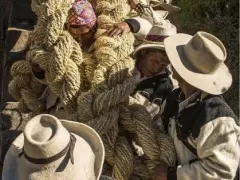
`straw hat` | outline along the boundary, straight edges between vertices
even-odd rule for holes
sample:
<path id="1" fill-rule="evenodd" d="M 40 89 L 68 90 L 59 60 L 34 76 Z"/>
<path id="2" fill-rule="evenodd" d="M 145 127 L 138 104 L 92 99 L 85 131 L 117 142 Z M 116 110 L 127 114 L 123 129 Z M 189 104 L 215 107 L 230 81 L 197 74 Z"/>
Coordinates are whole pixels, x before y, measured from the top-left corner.
<path id="1" fill-rule="evenodd" d="M 160 12 L 163 13 L 164 13 L 164 18 L 167 18 L 165 17 L 169 14 L 168 13 L 174 13 L 180 11 L 181 9 L 180 7 L 172 5 L 172 0 L 164 0 L 163 3 L 159 0 L 140 0 L 140 4 L 141 3 L 145 5 L 151 5 L 153 7 L 160 7 L 165 10 L 166 10 L 166 11 L 160 10 L 164 12 Z M 167 15 L 166 13 L 167 12 Z"/>
<path id="2" fill-rule="evenodd" d="M 186 34 L 177 34 L 167 38 L 164 41 L 166 52 L 172 65 L 177 72 L 185 81 L 193 86 L 210 94 L 218 95 L 223 93 L 227 91 L 231 85 L 232 81 L 232 77 L 227 67 L 224 63 L 225 59 L 226 61 L 227 54 L 226 50 L 222 42 L 216 37 L 208 33 L 204 32 L 198 32 L 193 36 Z"/>
<path id="3" fill-rule="evenodd" d="M 5 157 L 2 176 L 3 180 L 47 180 L 88 180 L 99 179 L 102 169 L 104 158 L 104 149 L 103 144 L 98 134 L 91 128 L 81 123 L 64 120 L 59 121 L 56 117 L 46 114 L 42 114 L 37 116 L 36 116 L 27 123 L 23 133 L 17 137 L 9 149 Z"/>
<path id="4" fill-rule="evenodd" d="M 150 0 L 150 2 L 153 6 L 160 7 L 165 10 L 169 12 L 170 13 L 175 13 L 181 10 L 181 8 L 177 6 L 172 5 L 172 0 L 164 0 L 164 2 L 160 4 L 159 1 L 160 0 Z"/>
<path id="5" fill-rule="evenodd" d="M 140 7 L 139 9 L 138 5 L 136 8 L 139 13 L 140 10 L 140 17 L 147 20 L 151 24 L 157 23 L 162 21 L 163 20 L 168 16 L 169 12 L 165 10 L 154 10 L 152 6 L 150 4 L 149 0 L 141 0 L 139 1 Z M 145 29 L 145 24 L 148 30 L 148 26 L 145 22 L 144 27 Z"/>
<path id="6" fill-rule="evenodd" d="M 164 10 L 153 10 L 153 16 L 156 20 L 158 16 L 159 17 L 162 19 L 166 19 L 167 15 L 168 17 L 169 12 Z"/>
<path id="7" fill-rule="evenodd" d="M 177 33 L 177 31 L 176 27 L 167 20 L 162 20 L 163 23 L 154 25 L 152 27 L 142 44 L 138 46 L 135 50 L 133 54 L 133 56 L 137 56 L 136 55 L 140 50 L 148 48 L 152 48 L 156 49 L 165 50 L 163 40 L 169 36 L 173 35 Z"/>

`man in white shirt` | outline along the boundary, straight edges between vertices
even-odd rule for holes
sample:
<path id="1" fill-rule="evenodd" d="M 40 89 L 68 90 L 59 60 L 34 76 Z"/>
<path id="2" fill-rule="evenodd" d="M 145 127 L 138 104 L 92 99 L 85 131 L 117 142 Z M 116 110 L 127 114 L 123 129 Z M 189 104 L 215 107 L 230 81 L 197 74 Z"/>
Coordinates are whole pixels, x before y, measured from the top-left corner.
<path id="1" fill-rule="evenodd" d="M 155 168 L 154 180 L 201 180 L 234 179 L 239 164 L 240 152 L 239 140 L 240 136 L 240 129 L 238 119 L 230 108 L 226 103 L 221 95 L 228 90 L 232 82 L 232 77 L 227 67 L 224 63 L 226 59 L 227 55 L 225 47 L 217 37 L 205 32 L 198 32 L 193 36 L 182 34 L 177 34 L 165 39 L 164 43 L 166 51 L 173 68 L 173 76 L 179 83 L 180 88 L 173 91 L 167 98 L 163 104 L 160 121 L 162 123 L 165 130 L 172 137 L 178 158 L 178 164 L 174 167 L 168 167 L 162 164 Z"/>

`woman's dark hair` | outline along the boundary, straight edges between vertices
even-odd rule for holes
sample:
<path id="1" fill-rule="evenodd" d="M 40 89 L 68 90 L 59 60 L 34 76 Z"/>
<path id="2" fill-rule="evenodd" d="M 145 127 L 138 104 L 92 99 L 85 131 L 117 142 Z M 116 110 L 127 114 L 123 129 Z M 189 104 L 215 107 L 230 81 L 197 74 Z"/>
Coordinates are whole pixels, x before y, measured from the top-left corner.
<path id="1" fill-rule="evenodd" d="M 139 61 L 141 59 L 145 59 L 150 53 L 154 53 L 159 52 L 165 55 L 166 55 L 166 52 L 163 50 L 152 48 L 146 48 L 144 49 L 143 49 L 138 52 L 137 52 L 136 56 L 136 60 Z"/>

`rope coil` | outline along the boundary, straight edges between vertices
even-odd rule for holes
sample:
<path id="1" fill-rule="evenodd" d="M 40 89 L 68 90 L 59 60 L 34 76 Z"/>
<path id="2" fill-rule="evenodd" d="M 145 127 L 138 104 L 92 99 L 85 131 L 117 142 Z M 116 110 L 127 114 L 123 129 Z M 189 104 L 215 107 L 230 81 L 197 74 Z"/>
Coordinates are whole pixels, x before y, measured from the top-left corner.
<path id="1" fill-rule="evenodd" d="M 38 64 L 45 72 L 46 81 L 51 90 L 59 96 L 67 112 L 73 115 L 76 111 L 77 106 L 76 101 L 79 91 L 81 82 L 80 75 L 81 65 L 83 61 L 81 49 L 78 44 L 67 31 L 64 30 L 64 25 L 67 17 L 67 13 L 70 7 L 72 2 L 68 0 L 63 0 L 37 1 L 32 1 L 32 10 L 37 14 L 38 18 L 37 24 L 34 29 L 31 36 L 31 45 L 29 50 L 27 53 L 25 61 L 18 62 L 14 64 L 12 70 L 13 80 L 9 85 L 9 93 L 18 100 L 23 103 L 22 106 L 26 105 L 25 110 L 27 109 L 36 113 L 39 113 L 45 110 L 38 100 L 39 94 L 35 91 L 37 90 L 29 87 L 28 93 L 17 94 L 26 87 L 18 82 L 25 81 L 25 80 L 15 74 L 28 74 L 31 81 L 35 81 L 33 76 L 31 73 L 31 64 L 34 63 Z M 18 72 L 16 71 L 20 68 L 27 68 L 27 70 L 23 69 Z M 37 109 L 31 107 L 37 105 Z"/>
<path id="2" fill-rule="evenodd" d="M 152 126 L 152 119 L 148 112 L 133 99 L 129 96 L 135 90 L 135 81 L 131 73 L 135 67 L 135 62 L 130 56 L 133 50 L 134 37 L 131 33 L 127 33 L 120 37 L 113 38 L 106 35 L 105 33 L 108 28 L 121 21 L 129 14 L 131 10 L 127 0 L 98 0 L 96 9 L 98 13 L 98 29 L 95 36 L 96 40 L 94 46 L 95 50 L 94 54 L 83 53 L 77 43 L 64 28 L 68 10 L 72 2 L 69 0 L 32 0 L 32 8 L 38 17 L 38 21 L 32 34 L 31 45 L 25 60 L 20 61 L 13 64 L 11 71 L 13 78 L 9 85 L 9 91 L 13 97 L 19 101 L 19 108 L 25 111 L 31 111 L 37 113 L 44 111 L 46 105 L 38 99 L 43 91 L 44 86 L 36 81 L 32 74 L 31 64 L 36 62 L 45 72 L 46 82 L 50 89 L 59 96 L 67 113 L 71 114 L 72 120 L 76 120 L 84 123 L 94 128 L 99 134 L 103 140 L 106 152 L 106 161 L 111 167 L 111 175 L 118 180 L 125 180 L 130 178 L 132 174 L 138 175 L 144 179 L 148 179 L 152 169 L 162 160 L 170 166 L 175 164 L 176 156 L 173 144 L 170 138 L 164 134 L 159 132 L 157 134 Z M 143 148 L 146 160 L 142 161 L 136 154 L 132 146 L 132 141 L 134 141 Z"/>

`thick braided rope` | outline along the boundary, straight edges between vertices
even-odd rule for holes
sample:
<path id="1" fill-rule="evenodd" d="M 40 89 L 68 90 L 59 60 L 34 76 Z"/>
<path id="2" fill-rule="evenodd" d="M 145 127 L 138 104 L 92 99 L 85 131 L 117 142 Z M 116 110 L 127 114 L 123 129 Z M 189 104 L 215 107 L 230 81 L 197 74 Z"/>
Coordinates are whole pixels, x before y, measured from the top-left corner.
<path id="1" fill-rule="evenodd" d="M 79 92 L 80 86 L 80 74 L 82 59 L 82 55 L 80 47 L 78 44 L 67 31 L 64 30 L 64 25 L 66 21 L 68 11 L 72 2 L 69 0 L 49 0 L 46 2 L 40 2 L 36 0 L 32 2 L 32 8 L 34 12 L 38 15 L 38 22 L 33 32 L 33 38 L 32 40 L 34 45 L 31 47 L 28 53 L 28 60 L 39 65 L 43 69 L 45 70 L 45 75 L 47 83 L 51 90 L 57 94 L 61 99 L 66 110 L 70 113 L 74 113 L 76 110 L 76 100 Z"/>
<path id="2" fill-rule="evenodd" d="M 45 104 L 38 99 L 42 92 L 44 87 L 43 85 L 37 82 L 35 78 L 33 78 L 31 71 L 31 66 L 29 62 L 30 61 L 22 60 L 13 64 L 11 68 L 11 74 L 13 77 L 12 81 L 9 82 L 8 89 L 9 93 L 17 100 L 19 101 L 19 110 L 22 112 L 26 113 L 32 111 L 30 112 L 39 113 L 45 110 Z"/>
<path id="3" fill-rule="evenodd" d="M 134 62 L 129 56 L 132 50 L 133 38 L 132 34 L 127 34 L 122 38 L 114 39 L 102 35 L 106 30 L 113 23 L 121 21 L 123 17 L 125 17 L 129 7 L 126 2 L 117 1 L 109 3 L 101 0 L 99 4 L 103 11 L 99 18 L 99 28 L 97 34 L 97 40 L 95 44 L 96 51 L 97 63 L 94 62 L 96 69 L 93 74 L 93 79 L 91 70 L 85 72 L 85 75 L 92 84 L 94 89 L 79 96 L 78 101 L 78 120 L 87 124 L 95 128 L 102 137 L 103 139 L 106 151 L 106 160 L 113 168 L 113 176 L 117 179 L 128 179 L 132 173 L 136 171 L 134 167 L 138 161 L 134 161 L 132 150 L 125 136 L 119 134 L 121 130 L 118 126 L 119 122 L 126 121 L 131 121 L 132 117 L 124 118 L 123 116 L 124 112 L 121 108 L 121 105 L 126 105 L 125 101 L 128 100 L 128 97 L 134 89 L 134 79 L 129 76 L 130 72 L 134 67 Z M 41 45 L 41 39 L 45 38 L 37 28 L 35 31 L 39 36 L 34 40 L 37 42 L 28 54 L 29 60 L 39 64 L 46 72 L 46 75 L 49 85 L 56 93 L 61 94 L 61 88 L 61 84 L 62 70 L 67 66 L 64 61 L 57 62 L 58 59 L 62 60 L 56 49 L 52 48 L 52 43 L 57 40 L 51 36 L 45 40 L 44 39 L 45 44 Z M 52 60 L 55 63 L 60 63 L 54 68 L 58 68 L 59 74 L 54 71 L 48 72 L 49 66 L 48 62 L 44 60 L 47 58 L 48 53 L 51 55 L 58 57 Z M 155 154 L 149 150 L 145 152 L 149 160 L 149 162 L 162 159 Z M 124 128 L 136 133 L 138 142 L 147 144 L 147 138 L 140 140 L 142 136 L 138 137 L 139 131 L 135 131 L 128 127 Z M 66 36 L 63 35 L 61 41 L 65 43 L 59 43 L 59 47 L 63 47 L 68 42 Z M 39 27 L 44 27 L 44 23 L 48 26 L 44 19 L 39 21 L 40 23 Z M 84 64 L 86 68 L 89 67 L 90 61 L 86 61 Z M 78 70 L 84 68 L 79 62 L 78 64 Z M 142 163 L 138 169 L 143 169 Z M 68 51 L 64 49 L 60 49 L 65 51 L 66 55 Z M 142 173 L 145 178 L 146 173 Z M 50 14 L 55 11 L 49 11 Z M 132 127 L 133 123 L 128 125 Z M 154 144 L 157 144 L 153 141 L 150 141 Z M 55 85 L 50 85 L 51 82 Z M 42 13 L 37 11 L 36 11 L 36 13 Z M 139 110 L 138 113 L 142 114 Z"/>
<path id="4" fill-rule="evenodd" d="M 132 45 L 134 41 L 132 34 L 126 34 L 121 38 L 115 39 L 102 34 L 114 23 L 122 21 L 130 10 L 127 1 L 112 1 L 111 13 L 106 8 L 110 3 L 106 1 L 99 1 L 97 9 L 101 15 L 98 18 L 98 30 L 96 35 L 95 50 L 95 54 L 97 62 L 96 69 L 93 73 L 93 79 L 91 76 L 90 78 L 93 89 L 86 93 L 81 95 L 78 99 L 78 120 L 91 126 L 102 136 L 106 151 L 106 160 L 113 168 L 113 176 L 117 179 L 123 180 L 129 178 L 133 171 L 133 152 L 128 142 L 124 136 L 119 136 L 118 121 L 120 112 L 119 111 L 119 104 L 123 103 L 129 96 L 134 89 L 134 79 L 130 76 L 130 72 L 134 67 L 134 61 L 129 56 L 133 49 Z M 114 11 L 118 11 L 121 16 L 115 16 Z M 105 6 L 99 6 L 105 4 Z M 114 4 L 120 4 L 117 6 Z M 102 8 L 102 11 L 98 10 Z"/>
<path id="5" fill-rule="evenodd" d="M 106 151 L 106 159 L 113 167 L 113 175 L 118 179 L 128 179 L 132 173 L 132 155 L 132 151 L 127 141 L 118 142 L 118 126 L 119 111 L 119 107 L 118 103 L 124 102 L 128 98 L 129 94 L 133 91 L 133 79 L 129 78 L 125 81 L 123 81 L 129 72 L 123 71 L 123 69 L 119 70 L 124 63 L 120 63 L 114 65 L 115 72 L 118 72 L 119 81 L 113 81 L 116 77 L 113 75 L 109 76 L 108 83 L 104 83 L 104 91 L 99 90 L 94 92 L 90 91 L 86 93 L 81 95 L 78 100 L 78 120 L 87 124 L 91 126 L 100 134 L 103 139 Z M 115 145 L 120 144 L 126 148 L 118 148 Z M 131 59 L 126 58 L 125 62 L 131 62 Z M 110 90 L 108 86 L 112 84 L 113 85 Z M 116 83 L 118 82 L 122 84 L 113 84 L 114 82 Z M 101 82 L 98 86 L 102 86 Z M 116 71 L 117 68 L 120 72 Z M 111 70 L 109 74 L 112 74 Z M 116 151 L 119 149 L 120 152 Z M 126 65 L 130 63 L 125 63 Z M 132 62 L 132 66 L 134 65 Z"/>
<path id="6" fill-rule="evenodd" d="M 45 72 L 46 81 L 51 90 L 57 94 L 61 99 L 65 108 L 70 114 L 76 112 L 76 101 L 80 87 L 80 74 L 82 59 L 82 55 L 80 47 L 68 32 L 64 30 L 64 25 L 66 21 L 68 11 L 72 2 L 69 0 L 52 0 L 44 1 L 32 0 L 32 9 L 38 15 L 38 20 L 31 37 L 31 45 L 26 57 L 26 61 L 22 61 L 13 65 L 12 71 L 13 79 L 9 86 L 9 90 L 12 95 L 25 105 L 32 111 L 43 111 L 42 105 L 39 105 L 36 91 L 40 89 L 29 87 L 30 82 L 26 81 L 24 85 L 17 82 L 25 81 L 25 76 L 19 76 L 19 74 L 28 74 L 29 78 L 33 79 L 31 73 L 31 63 L 37 63 Z M 21 98 L 19 94 L 15 92 L 21 92 Z M 26 67 L 28 71 L 25 71 Z M 39 108 L 35 107 L 39 106 Z"/>
<path id="7" fill-rule="evenodd" d="M 104 36 L 100 36 L 95 43 L 96 53 L 95 53 L 99 63 L 95 72 L 93 80 L 93 85 L 95 84 L 99 86 L 99 83 L 105 82 L 106 73 L 112 65 L 112 68 L 117 59 L 121 59 L 127 53 L 122 53 L 125 47 L 121 47 L 121 41 L 114 41 L 114 39 Z M 99 124 L 106 129 L 105 131 L 111 127 L 114 121 L 118 121 L 119 118 L 116 118 L 118 113 L 116 110 L 112 109 L 110 111 L 110 107 L 119 103 L 123 102 L 124 99 L 119 99 L 118 97 L 121 93 L 113 93 L 114 87 L 112 90 L 103 92 L 103 93 L 98 95 L 91 107 L 89 107 L 90 113 L 92 109 L 98 111 L 94 113 L 93 112 L 91 117 L 93 118 L 90 122 L 92 123 L 87 122 L 96 129 L 99 130 L 99 127 L 95 127 L 99 125 Z M 107 161 L 114 167 L 114 164 L 116 168 L 113 168 L 113 172 L 120 172 L 116 169 L 120 168 L 121 164 L 117 164 L 117 161 L 113 161 L 118 157 L 116 152 L 114 156 L 114 148 L 115 150 L 118 144 L 116 140 L 115 148 L 107 145 L 109 142 L 105 143 L 107 151 L 106 156 Z M 108 77 L 108 86 L 113 87 L 114 83 L 115 84 L 121 83 L 122 79 L 126 79 L 126 73 L 124 78 L 118 78 L 125 73 L 119 73 L 120 69 L 117 70 L 119 71 L 115 71 Z M 109 23 L 113 20 L 102 14 L 99 17 L 99 24 L 103 23 L 103 27 L 108 27 Z M 102 121 L 98 116 L 97 121 L 94 118 L 94 115 L 98 114 L 101 112 L 105 112 L 108 111 L 113 118 L 108 118 L 111 116 L 104 116 L 104 113 L 101 117 Z M 122 169 L 122 174 L 114 174 L 117 179 L 124 179 L 122 175 L 124 171 Z M 105 31 L 99 29 L 97 36 L 102 34 Z M 101 8 L 104 8 L 103 3 L 98 3 L 98 5 L 102 5 Z M 107 89 L 107 86 L 102 85 L 101 87 Z M 157 145 L 157 140 L 152 143 Z M 104 131 L 99 131 L 100 134 L 104 133 Z M 114 75 L 118 72 L 120 76 Z M 132 150 L 129 147 L 127 152 Z M 128 145 L 126 142 L 125 146 L 128 147 Z M 161 159 L 159 158 L 151 158 L 154 159 Z M 125 165 L 123 168 L 127 169 Z M 113 10 L 110 7 L 109 10 Z M 105 21 L 108 24 L 104 24 Z M 125 41 L 125 45 L 128 43 Z M 127 69 L 130 66 L 126 66 Z M 130 61 L 124 61 L 127 62 L 132 62 Z M 85 111 L 88 115 L 90 114 Z M 116 7 L 115 5 L 111 7 Z M 96 104 L 96 107 L 93 106 Z M 88 118 L 84 118 L 85 120 Z M 158 153 L 154 153 L 158 155 Z M 111 99 L 111 101 L 108 100 Z M 114 144 L 114 142 L 111 143 Z"/>
<path id="8" fill-rule="evenodd" d="M 131 132 L 133 136 L 133 140 L 139 144 L 143 149 L 148 161 L 147 160 L 149 172 L 161 161 L 165 162 L 169 166 L 174 166 L 176 162 L 176 156 L 173 143 L 170 138 L 170 137 L 165 134 L 160 132 L 154 128 L 153 128 L 150 114 L 145 111 L 144 107 L 137 104 L 130 97 L 130 106 L 126 107 L 127 106 L 121 106 L 120 123 L 127 131 Z M 131 121 L 128 120 L 131 119 Z"/>
<path id="9" fill-rule="evenodd" d="M 133 78 L 129 76 L 129 72 L 133 70 L 134 66 L 134 62 L 129 56 L 132 51 L 133 37 L 131 34 L 126 34 L 121 38 L 114 38 L 108 37 L 104 34 L 107 29 L 115 23 L 123 20 L 122 18 L 126 16 L 130 9 L 127 2 L 119 1 L 112 1 L 110 2 L 99 0 L 97 8 L 99 14 L 100 14 L 98 18 L 99 26 L 96 36 L 95 49 L 96 49 L 95 54 L 97 62 L 94 66 L 97 69 L 92 73 L 91 69 L 88 78 L 93 88 L 90 91 L 83 94 L 78 98 L 78 120 L 91 126 L 102 136 L 106 151 L 106 161 L 113 167 L 113 176 L 117 179 L 128 179 L 133 172 L 145 178 L 149 176 L 149 172 L 143 171 L 139 173 L 138 169 L 147 169 L 139 160 L 133 160 L 133 153 L 129 143 L 121 132 L 120 133 L 122 127 L 118 128 L 119 122 L 122 122 L 124 129 L 136 134 L 136 139 L 142 146 L 147 157 L 148 162 L 147 163 L 149 171 L 160 161 L 162 160 L 157 140 L 153 132 L 150 125 L 138 122 L 137 120 L 133 121 L 131 113 L 127 114 L 121 108 L 121 106 L 127 106 L 127 103 L 129 96 L 133 91 L 135 87 Z M 137 111 L 140 115 L 135 115 L 138 119 L 146 115 L 146 111 L 142 109 L 143 112 Z M 149 134 L 145 138 L 141 131 L 141 130 Z M 144 119 L 150 121 L 151 118 L 148 114 Z M 137 130 L 133 130 L 135 124 L 138 127 Z M 137 166 L 140 168 L 133 168 L 133 166 Z M 148 142 L 148 138 L 151 138 L 150 142 Z M 173 155 L 172 160 L 176 157 Z M 128 126 L 130 127 L 124 127 L 124 125 Z M 162 143 L 169 143 L 165 141 Z M 89 60 L 85 62 L 90 62 Z"/>

